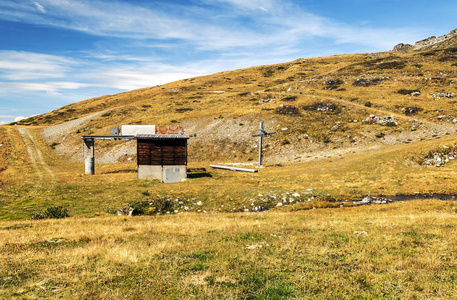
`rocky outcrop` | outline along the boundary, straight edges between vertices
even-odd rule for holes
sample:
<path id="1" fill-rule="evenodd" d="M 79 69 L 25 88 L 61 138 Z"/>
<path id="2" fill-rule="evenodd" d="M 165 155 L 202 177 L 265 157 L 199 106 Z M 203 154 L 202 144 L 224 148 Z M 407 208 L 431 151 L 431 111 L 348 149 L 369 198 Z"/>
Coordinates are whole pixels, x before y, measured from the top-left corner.
<path id="1" fill-rule="evenodd" d="M 456 36 L 457 34 L 457 29 L 454 29 L 449 33 L 445 35 L 437 37 L 433 36 L 423 40 L 416 42 L 412 49 L 414 50 L 418 50 L 443 42 L 452 38 Z"/>
<path id="2" fill-rule="evenodd" d="M 409 44 L 400 43 L 398 44 L 394 47 L 392 51 L 397 52 L 408 52 L 413 46 Z"/>
<path id="3" fill-rule="evenodd" d="M 445 42 L 454 38 L 457 38 L 457 29 L 454 29 L 449 33 L 442 36 L 436 37 L 437 36 L 432 36 L 425 39 L 417 42 L 413 45 L 400 43 L 395 46 L 392 51 L 399 52 L 407 52 L 411 50 L 422 50 L 436 45 Z"/>

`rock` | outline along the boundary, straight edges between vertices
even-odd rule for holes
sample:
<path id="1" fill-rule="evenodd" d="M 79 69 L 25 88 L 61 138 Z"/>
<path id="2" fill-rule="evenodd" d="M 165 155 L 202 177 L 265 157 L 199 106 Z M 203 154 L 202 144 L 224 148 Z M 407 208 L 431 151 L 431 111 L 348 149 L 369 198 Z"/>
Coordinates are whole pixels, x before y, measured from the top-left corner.
<path id="1" fill-rule="evenodd" d="M 398 44 L 394 47 L 392 51 L 397 52 L 407 52 L 412 49 L 413 46 L 409 44 L 400 43 Z"/>
<path id="2" fill-rule="evenodd" d="M 392 116 L 384 117 L 378 117 L 374 115 L 370 115 L 370 116 L 363 121 L 362 120 L 363 123 L 374 124 L 374 123 L 377 124 L 384 126 L 388 125 L 391 126 L 397 126 L 398 124 L 398 119 L 396 119 Z"/>
<path id="3" fill-rule="evenodd" d="M 436 36 L 432 36 L 426 39 L 416 42 L 414 46 L 411 48 L 414 50 L 419 50 L 423 48 L 429 47 L 439 43 L 443 42 L 452 38 L 457 35 L 457 29 L 454 29 L 449 33 L 445 35 L 437 37 Z"/>
<path id="4" fill-rule="evenodd" d="M 402 109 L 405 114 L 407 115 L 411 115 L 415 114 L 423 109 L 420 108 L 418 107 L 405 107 Z"/>
<path id="5" fill-rule="evenodd" d="M 198 201 L 196 204 L 196 205 L 201 206 L 202 205 L 202 201 Z"/>
<path id="6" fill-rule="evenodd" d="M 431 96 L 433 100 L 438 100 L 442 98 L 451 98 L 455 97 L 455 94 L 451 92 L 443 93 L 437 92 L 439 93 L 430 93 L 430 97 Z"/>
<path id="7" fill-rule="evenodd" d="M 367 235 L 367 232 L 365 231 L 354 231 L 354 234 L 359 235 Z"/>
<path id="8" fill-rule="evenodd" d="M 363 205 L 374 204 L 384 204 L 393 202 L 393 200 L 380 197 L 376 197 L 368 195 L 360 201 L 354 201 L 355 204 Z"/>

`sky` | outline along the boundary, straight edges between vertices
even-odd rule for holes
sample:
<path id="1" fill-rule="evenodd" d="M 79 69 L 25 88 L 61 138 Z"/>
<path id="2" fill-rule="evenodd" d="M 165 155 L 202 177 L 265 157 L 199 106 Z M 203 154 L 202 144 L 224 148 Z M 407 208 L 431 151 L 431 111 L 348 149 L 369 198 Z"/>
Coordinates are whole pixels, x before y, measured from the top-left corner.
<path id="1" fill-rule="evenodd" d="M 0 125 L 54 110 L 71 103 L 99 96 L 159 85 L 176 80 L 254 66 L 287 62 L 296 59 L 350 53 L 365 53 L 391 50 L 398 43 L 413 43 L 433 35 L 437 36 L 445 34 L 457 27 L 457 1 L 445 0 L 227 0 L 0 0 Z"/>

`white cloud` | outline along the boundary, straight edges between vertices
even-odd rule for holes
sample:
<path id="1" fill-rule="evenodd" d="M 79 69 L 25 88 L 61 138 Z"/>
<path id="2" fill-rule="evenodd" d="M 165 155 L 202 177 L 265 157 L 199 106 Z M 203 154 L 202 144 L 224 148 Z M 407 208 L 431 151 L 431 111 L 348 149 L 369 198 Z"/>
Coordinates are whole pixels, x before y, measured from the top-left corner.
<path id="1" fill-rule="evenodd" d="M 194 77 L 198 74 L 192 73 L 167 72 L 149 73 L 144 72 L 122 71 L 114 71 L 100 74 L 108 85 L 115 88 L 125 90 L 130 90 L 159 85 L 178 80 L 193 77 Z"/>
<path id="2" fill-rule="evenodd" d="M 18 116 L 14 118 L 14 122 L 17 122 L 25 119 L 28 117 L 22 116 Z"/>
<path id="3" fill-rule="evenodd" d="M 42 13 L 46 13 L 46 11 L 44 7 L 39 3 L 38 2 L 34 2 L 34 4 L 38 10 Z"/>
<path id="4" fill-rule="evenodd" d="M 281 6 L 281 2 L 278 2 L 274 0 L 212 0 L 207 2 L 212 3 L 217 2 L 222 3 L 226 3 L 238 8 L 252 10 L 257 10 L 259 9 L 265 11 L 273 10 L 275 8 L 280 8 Z"/>

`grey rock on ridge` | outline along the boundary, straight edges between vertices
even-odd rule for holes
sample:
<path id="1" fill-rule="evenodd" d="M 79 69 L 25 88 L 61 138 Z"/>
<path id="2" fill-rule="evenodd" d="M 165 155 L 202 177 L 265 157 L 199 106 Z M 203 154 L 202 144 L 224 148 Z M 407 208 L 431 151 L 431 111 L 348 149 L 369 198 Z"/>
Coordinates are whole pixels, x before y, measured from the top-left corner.
<path id="1" fill-rule="evenodd" d="M 415 45 L 405 44 L 401 43 L 396 45 L 393 49 L 392 51 L 399 52 L 406 52 L 410 50 L 419 50 L 430 47 L 437 44 L 444 42 L 451 39 L 455 37 L 457 37 L 457 28 L 456 28 L 449 33 L 442 36 L 436 37 L 437 36 L 432 36 L 420 41 L 416 42 Z"/>
<path id="2" fill-rule="evenodd" d="M 398 44 L 394 47 L 392 51 L 397 52 L 406 52 L 410 50 L 413 46 L 409 44 L 406 44 L 400 43 Z"/>

